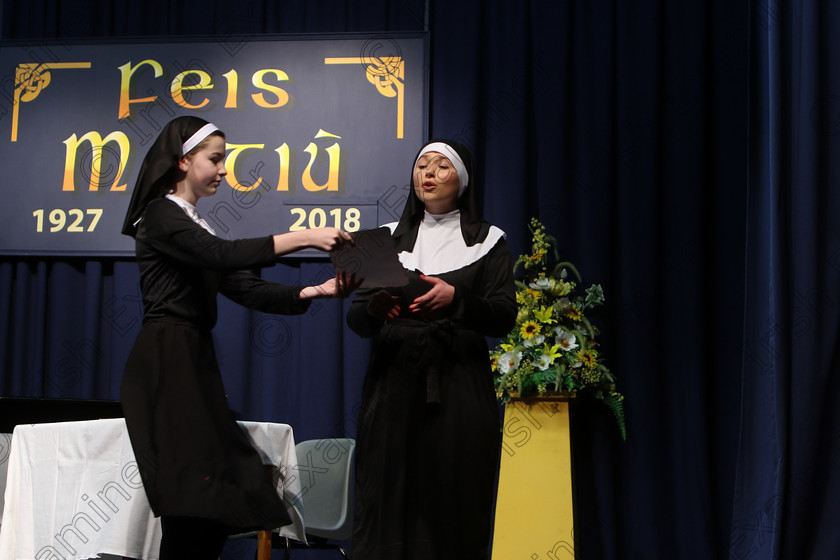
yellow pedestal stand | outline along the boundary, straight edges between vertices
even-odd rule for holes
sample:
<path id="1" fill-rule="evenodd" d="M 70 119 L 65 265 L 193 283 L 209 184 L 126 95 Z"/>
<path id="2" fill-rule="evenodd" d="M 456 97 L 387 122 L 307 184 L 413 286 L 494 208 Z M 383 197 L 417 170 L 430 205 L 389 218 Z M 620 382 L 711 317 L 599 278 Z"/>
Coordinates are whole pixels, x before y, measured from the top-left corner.
<path id="1" fill-rule="evenodd" d="M 572 474 L 569 423 L 569 394 L 556 396 L 525 399 L 514 398 L 506 404 L 492 556 L 493 560 L 566 560 L 574 558 L 574 540 Z"/>

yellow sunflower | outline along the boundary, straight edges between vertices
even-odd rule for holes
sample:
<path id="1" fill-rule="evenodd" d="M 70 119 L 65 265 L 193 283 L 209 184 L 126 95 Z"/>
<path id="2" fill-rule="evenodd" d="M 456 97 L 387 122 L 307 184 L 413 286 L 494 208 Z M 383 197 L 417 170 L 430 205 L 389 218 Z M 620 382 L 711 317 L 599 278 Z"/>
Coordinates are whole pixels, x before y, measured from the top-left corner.
<path id="1" fill-rule="evenodd" d="M 540 326 L 538 323 L 529 320 L 522 325 L 520 329 L 520 333 L 523 339 L 529 339 L 540 333 Z"/>
<path id="2" fill-rule="evenodd" d="M 566 316 L 576 322 L 581 320 L 582 315 L 581 310 L 574 306 L 570 306 L 566 312 Z"/>
<path id="3" fill-rule="evenodd" d="M 577 352 L 577 356 L 578 360 L 582 363 L 584 367 L 593 368 L 597 366 L 598 351 L 592 349 L 588 349 L 586 350 L 581 350 Z"/>

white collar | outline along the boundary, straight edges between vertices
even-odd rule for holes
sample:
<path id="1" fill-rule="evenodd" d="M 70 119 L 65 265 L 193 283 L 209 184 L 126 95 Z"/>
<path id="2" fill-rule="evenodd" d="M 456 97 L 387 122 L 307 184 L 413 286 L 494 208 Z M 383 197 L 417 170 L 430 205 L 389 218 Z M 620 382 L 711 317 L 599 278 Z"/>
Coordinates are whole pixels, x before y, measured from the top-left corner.
<path id="1" fill-rule="evenodd" d="M 185 211 L 186 214 L 195 222 L 211 234 L 216 235 L 214 231 L 205 220 L 200 217 L 195 206 L 182 198 L 170 193 L 166 195 L 166 198 L 174 202 Z"/>
<path id="2" fill-rule="evenodd" d="M 456 210 L 441 214 L 436 214 L 426 211 L 424 213 L 423 222 L 430 226 L 440 225 L 446 227 L 456 227 L 460 229 L 460 209 L 454 209 Z"/>
<path id="3" fill-rule="evenodd" d="M 506 234 L 500 229 L 492 225 L 488 234 L 484 241 L 468 247 L 463 238 L 460 223 L 460 209 L 444 214 L 432 214 L 425 212 L 419 227 L 416 241 L 412 251 L 404 251 L 399 254 L 399 260 L 406 269 L 419 271 L 428 275 L 440 274 L 464 268 L 485 256 Z M 393 233 L 398 223 L 385 224 Z"/>

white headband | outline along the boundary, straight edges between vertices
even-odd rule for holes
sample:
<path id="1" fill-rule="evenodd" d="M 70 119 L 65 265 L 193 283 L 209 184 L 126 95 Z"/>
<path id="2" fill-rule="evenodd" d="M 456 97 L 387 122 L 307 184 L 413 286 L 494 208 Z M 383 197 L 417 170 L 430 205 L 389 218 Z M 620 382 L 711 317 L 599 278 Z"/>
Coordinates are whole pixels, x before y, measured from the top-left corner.
<path id="1" fill-rule="evenodd" d="M 207 123 L 197 131 L 188 139 L 183 143 L 182 150 L 182 155 L 186 155 L 202 141 L 215 131 L 220 130 L 217 126 L 211 123 Z"/>
<path id="2" fill-rule="evenodd" d="M 442 154 L 448 158 L 455 168 L 459 179 L 459 191 L 458 196 L 461 196 L 469 183 L 469 177 L 464 163 L 461 158 L 453 148 L 447 144 L 442 142 L 434 142 L 429 144 L 422 149 L 415 162 L 415 167 L 420 158 L 425 154 L 429 152 L 437 152 Z"/>

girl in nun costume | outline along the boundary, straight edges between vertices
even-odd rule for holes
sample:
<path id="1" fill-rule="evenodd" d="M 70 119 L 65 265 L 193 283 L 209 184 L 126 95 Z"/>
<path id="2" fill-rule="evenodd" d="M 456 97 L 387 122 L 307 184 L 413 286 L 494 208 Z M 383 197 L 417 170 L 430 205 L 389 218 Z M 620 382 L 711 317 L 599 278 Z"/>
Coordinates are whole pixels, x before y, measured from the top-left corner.
<path id="1" fill-rule="evenodd" d="M 355 524 L 352 547 L 355 560 L 486 560 L 500 431 L 499 417 L 485 336 L 502 337 L 513 327 L 517 311 L 511 261 L 503 231 L 481 219 L 470 155 L 463 145 L 438 140 L 423 147 L 414 162 L 409 198 L 399 223 L 389 224 L 401 261 L 411 280 L 405 287 L 358 292 L 348 312 L 348 324 L 359 336 L 377 336 L 365 381 L 357 433 L 358 445 Z"/>
<path id="2" fill-rule="evenodd" d="M 311 298 L 343 296 L 354 280 L 342 277 L 302 289 L 269 282 L 241 269 L 272 265 L 280 255 L 306 247 L 329 250 L 350 239 L 347 233 L 331 228 L 231 241 L 216 237 L 210 226 L 199 217 L 194 206 L 199 198 L 214 194 L 225 174 L 225 136 L 214 125 L 194 116 L 178 117 L 166 125 L 144 159 L 121 233 L 135 237 L 144 308 L 143 325 L 125 366 L 121 389 L 121 400 L 128 431 L 148 500 L 162 527 L 160 560 L 217 560 L 228 534 L 255 529 L 273 529 L 291 522 L 265 471 L 260 457 L 236 423 L 228 407 L 211 336 L 216 319 L 216 296 L 219 292 L 242 305 L 268 313 L 299 314 L 307 310 Z"/>

